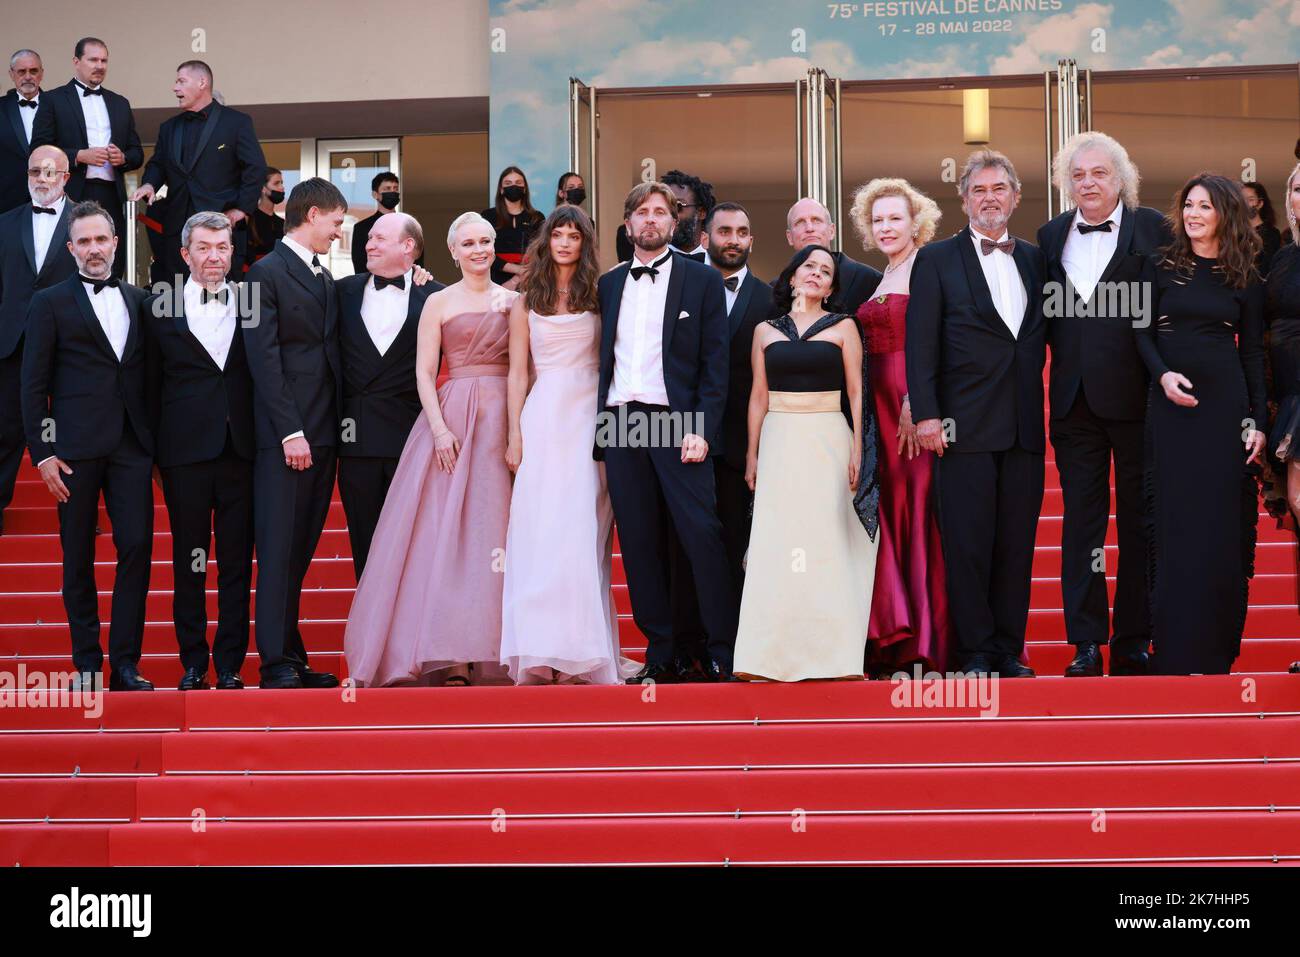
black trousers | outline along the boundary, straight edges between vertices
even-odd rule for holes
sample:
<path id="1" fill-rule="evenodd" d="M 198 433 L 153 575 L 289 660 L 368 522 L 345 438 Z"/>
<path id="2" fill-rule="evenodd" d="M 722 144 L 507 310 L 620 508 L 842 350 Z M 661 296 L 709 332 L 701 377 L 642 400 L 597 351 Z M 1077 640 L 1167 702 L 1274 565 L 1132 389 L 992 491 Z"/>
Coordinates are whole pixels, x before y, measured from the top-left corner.
<path id="1" fill-rule="evenodd" d="M 302 584 L 326 520 L 335 481 L 336 465 L 335 448 L 328 446 L 311 446 L 312 467 L 298 472 L 285 464 L 283 448 L 258 449 L 254 464 L 254 531 L 258 573 L 255 600 L 255 633 L 263 677 L 282 676 L 289 669 L 300 672 L 307 667 L 307 654 L 298 623 Z"/>
<path id="2" fill-rule="evenodd" d="M 346 517 L 356 579 L 360 580 L 385 498 L 398 464 L 399 458 L 346 456 L 339 458 L 338 481 L 340 496 Z"/>
<path id="3" fill-rule="evenodd" d="M 1063 493 L 1064 508 L 1061 577 L 1067 636 L 1071 644 L 1093 642 L 1104 645 L 1110 638 L 1115 651 L 1128 655 L 1148 650 L 1150 617 L 1145 575 L 1146 557 L 1143 484 L 1144 454 L 1144 422 L 1102 419 L 1092 411 L 1081 388 L 1067 415 L 1050 420 L 1051 437 Z M 1100 560 L 1109 518 L 1111 461 L 1115 472 L 1116 514 L 1119 549 L 1113 628 L 1111 632 L 1104 560 Z"/>
<path id="4" fill-rule="evenodd" d="M 118 242 L 111 275 L 116 278 L 122 278 L 125 270 L 127 239 L 126 235 L 125 206 L 118 194 L 116 182 L 98 179 L 87 178 L 82 187 L 80 199 L 84 201 L 94 200 L 108 211 L 113 221 Z M 128 281 L 134 281 L 134 277 L 128 277 Z"/>
<path id="5" fill-rule="evenodd" d="M 748 547 L 752 523 L 753 494 L 744 480 L 744 471 L 735 469 L 720 456 L 713 459 L 717 508 L 737 603 L 736 616 L 739 611 L 738 605 L 744 582 L 744 557 Z M 689 560 L 678 536 L 670 529 L 671 554 L 670 581 L 672 625 L 676 657 L 699 661 L 706 654 L 707 636 L 700 616 L 699 601 Z"/>
<path id="6" fill-rule="evenodd" d="M 962 663 L 975 653 L 1019 656 L 1023 651 L 1029 606 L 1034 545 L 1044 486 L 1045 455 L 1015 448 L 1000 452 L 948 452 L 939 459 L 936 484 L 950 611 Z"/>
<path id="7" fill-rule="evenodd" d="M 635 622 L 648 639 L 647 664 L 668 664 L 674 656 L 670 586 L 669 522 L 679 538 L 690 565 L 699 599 L 699 610 L 708 638 L 707 653 L 725 669 L 731 670 L 739 607 L 717 510 L 713 462 L 682 463 L 680 448 L 611 446 L 605 450 L 606 472 Z M 668 412 L 662 407 L 628 403 L 628 413 Z"/>
<path id="8" fill-rule="evenodd" d="M 226 447 L 217 459 L 160 469 L 171 529 L 174 582 L 173 615 L 182 666 L 208 672 L 209 648 L 207 641 L 206 566 L 215 533 L 215 553 L 218 569 L 218 622 L 211 655 L 218 673 L 238 673 L 244 664 L 250 637 L 250 595 L 253 546 L 253 463 L 234 454 L 228 434 Z"/>
<path id="9" fill-rule="evenodd" d="M 98 671 L 103 663 L 94 562 L 99 500 L 102 492 L 112 529 L 112 538 L 117 557 L 109 629 L 109 659 L 111 668 L 137 664 L 141 655 L 153 538 L 152 456 L 146 452 L 127 423 L 121 440 L 111 455 L 100 458 L 64 461 L 73 472 L 60 475 L 69 492 L 69 500 L 58 505 L 63 565 L 62 593 L 71 633 L 73 665 L 79 672 Z"/>
<path id="10" fill-rule="evenodd" d="M 0 514 L 12 503 L 17 475 L 26 443 L 20 403 L 20 386 L 23 343 L 21 338 L 15 350 L 9 357 L 0 359 Z"/>

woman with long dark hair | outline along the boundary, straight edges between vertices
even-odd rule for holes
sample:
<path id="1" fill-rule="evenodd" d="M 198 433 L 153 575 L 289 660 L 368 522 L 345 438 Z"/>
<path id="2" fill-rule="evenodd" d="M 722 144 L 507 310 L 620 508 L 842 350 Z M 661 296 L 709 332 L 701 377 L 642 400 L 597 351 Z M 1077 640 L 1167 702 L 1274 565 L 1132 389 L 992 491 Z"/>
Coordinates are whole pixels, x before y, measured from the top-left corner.
<path id="1" fill-rule="evenodd" d="M 587 193 L 584 180 L 580 174 L 571 170 L 561 175 L 558 181 L 555 203 L 557 207 L 567 203 L 576 206 L 581 206 L 587 198 Z"/>
<path id="2" fill-rule="evenodd" d="M 1282 238 L 1277 226 L 1276 215 L 1267 190 L 1261 182 L 1243 182 L 1242 189 L 1250 214 L 1250 222 L 1260 237 L 1262 245 L 1256 259 L 1256 265 L 1261 277 L 1267 277 L 1273 260 L 1282 245 Z"/>
<path id="3" fill-rule="evenodd" d="M 543 219 L 542 214 L 532 206 L 527 178 L 518 166 L 507 166 L 498 178 L 493 207 L 482 211 L 481 215 L 496 231 L 496 258 L 492 265 L 491 281 L 511 290 L 518 289 L 526 258 L 525 253 Z"/>
<path id="4" fill-rule="evenodd" d="M 746 479 L 756 496 L 734 660 L 736 678 L 785 681 L 862 678 L 877 554 L 879 494 L 875 416 L 863 357 L 861 333 L 853 317 L 837 310 L 838 264 L 831 250 L 814 243 L 797 252 L 773 285 L 777 316 L 760 324 L 753 336 Z"/>
<path id="5" fill-rule="evenodd" d="M 507 385 L 508 429 L 505 463 L 515 475 L 507 537 L 502 606 L 501 661 L 515 683 L 619 683 L 621 679 L 616 609 L 611 596 L 613 517 L 602 463 L 592 460 L 593 412 L 597 405 L 600 329 L 597 283 L 600 274 L 594 228 L 584 210 L 567 203 L 552 211 L 528 249 L 528 267 L 510 314 L 510 368 Z M 530 363 L 536 374 L 530 388 Z"/>
<path id="6" fill-rule="evenodd" d="M 1146 422 L 1146 483 L 1150 556 L 1149 575 L 1154 653 L 1152 674 L 1228 673 L 1239 652 L 1254 564 L 1258 502 L 1257 472 L 1264 445 L 1265 401 L 1262 288 L 1254 263 L 1260 244 L 1239 184 L 1218 174 L 1200 173 L 1184 185 L 1169 216 L 1174 241 L 1149 260 L 1144 276 L 1151 294 L 1147 316 L 1137 318 L 1138 348 L 1152 378 Z"/>

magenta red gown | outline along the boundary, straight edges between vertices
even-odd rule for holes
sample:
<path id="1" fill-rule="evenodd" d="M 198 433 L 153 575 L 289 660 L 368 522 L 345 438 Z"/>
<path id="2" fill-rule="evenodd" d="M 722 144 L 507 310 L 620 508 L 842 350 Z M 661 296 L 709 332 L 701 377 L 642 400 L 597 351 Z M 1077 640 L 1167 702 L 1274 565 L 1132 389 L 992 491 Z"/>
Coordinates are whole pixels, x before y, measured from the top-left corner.
<path id="1" fill-rule="evenodd" d="M 945 671 L 951 634 L 938 520 L 933 498 L 934 453 L 926 452 L 912 460 L 898 454 L 896 437 L 904 395 L 907 391 L 904 354 L 907 295 L 892 293 L 867 299 L 856 315 L 864 331 L 869 377 L 880 439 L 880 539 L 868 632 L 867 671 L 876 673 L 921 661 L 925 670 Z"/>

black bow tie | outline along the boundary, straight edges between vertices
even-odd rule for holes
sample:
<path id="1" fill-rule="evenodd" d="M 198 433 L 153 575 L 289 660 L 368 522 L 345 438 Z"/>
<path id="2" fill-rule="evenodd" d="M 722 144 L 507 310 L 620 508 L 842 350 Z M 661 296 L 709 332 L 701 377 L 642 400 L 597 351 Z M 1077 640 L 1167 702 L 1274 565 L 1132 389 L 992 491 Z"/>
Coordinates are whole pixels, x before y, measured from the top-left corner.
<path id="1" fill-rule="evenodd" d="M 669 252 L 649 266 L 635 266 L 631 267 L 630 272 L 633 280 L 639 280 L 642 276 L 649 275 L 652 283 L 655 281 L 655 277 L 659 274 L 659 267 L 666 263 L 672 254 Z"/>
<path id="2" fill-rule="evenodd" d="M 18 102 L 19 108 L 31 108 L 35 110 L 38 106 L 37 100 L 26 100 L 19 98 Z"/>
<path id="3" fill-rule="evenodd" d="M 376 275 L 373 276 L 374 288 L 377 292 L 387 286 L 392 286 L 400 290 L 404 290 L 405 286 L 405 276 L 401 275 L 391 278 L 387 278 Z"/>
<path id="4" fill-rule="evenodd" d="M 223 305 L 229 304 L 230 291 L 228 287 L 224 287 L 214 293 L 208 291 L 205 287 L 201 291 L 201 298 L 200 303 L 205 304 L 210 301 L 217 300 Z"/>
<path id="5" fill-rule="evenodd" d="M 73 82 L 81 89 L 83 98 L 91 96 L 102 96 L 102 87 L 92 89 L 75 80 Z"/>
<path id="6" fill-rule="evenodd" d="M 687 253 L 682 254 L 688 258 L 702 263 L 706 261 L 706 253 L 703 251 L 699 251 L 695 252 Z"/>
<path id="7" fill-rule="evenodd" d="M 33 204 L 32 208 L 33 214 L 46 214 L 55 215 L 57 211 L 53 208 L 45 207 Z"/>
<path id="8" fill-rule="evenodd" d="M 1085 234 L 1096 231 L 1100 231 L 1109 233 L 1113 224 L 1108 220 L 1098 225 L 1090 225 L 1084 222 L 1079 222 L 1077 225 L 1078 233 Z"/>
<path id="9" fill-rule="evenodd" d="M 186 111 L 180 115 L 187 121 L 203 121 L 207 119 L 207 112 L 202 110 L 198 111 Z"/>
<path id="10" fill-rule="evenodd" d="M 725 286 L 729 291 L 736 292 L 740 282 L 739 276 L 734 276 L 726 277 L 723 281 Z"/>
<path id="11" fill-rule="evenodd" d="M 114 278 L 98 279 L 93 279 L 80 274 L 81 281 L 86 284 L 92 286 L 94 294 L 99 294 L 105 287 L 114 288 L 118 288 L 119 284 L 119 280 Z"/>

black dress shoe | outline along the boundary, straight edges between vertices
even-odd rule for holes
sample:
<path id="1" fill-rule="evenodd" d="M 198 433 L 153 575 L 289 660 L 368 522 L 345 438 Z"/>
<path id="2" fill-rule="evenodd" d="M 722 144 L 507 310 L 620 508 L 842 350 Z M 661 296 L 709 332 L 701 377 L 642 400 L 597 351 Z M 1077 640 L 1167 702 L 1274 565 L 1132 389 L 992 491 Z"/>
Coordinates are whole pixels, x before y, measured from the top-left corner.
<path id="1" fill-rule="evenodd" d="M 339 679 L 332 673 L 315 672 L 309 669 L 303 669 L 299 674 L 302 687 L 319 689 L 326 688 L 334 688 L 340 685 Z"/>
<path id="2" fill-rule="evenodd" d="M 291 668 L 269 674 L 264 674 L 261 678 L 259 685 L 260 689 L 294 689 L 303 687 L 303 682 L 297 671 Z"/>
<path id="3" fill-rule="evenodd" d="M 1079 645 L 1073 659 L 1067 667 L 1064 673 L 1065 677 L 1088 677 L 1101 676 L 1103 672 L 1103 665 L 1099 645 L 1094 642 L 1084 642 Z"/>
<path id="4" fill-rule="evenodd" d="M 110 690 L 117 691 L 151 691 L 155 689 L 152 683 L 142 677 L 135 665 L 123 665 L 114 669 L 110 675 Z"/>
<path id="5" fill-rule="evenodd" d="M 178 690 L 186 691 L 189 690 L 204 690 L 209 687 L 206 675 L 206 669 L 201 671 L 197 668 L 187 668 L 178 686 Z"/>
<path id="6" fill-rule="evenodd" d="M 1143 651 L 1135 654 L 1125 655 L 1117 655 L 1112 653 L 1110 661 L 1110 676 L 1124 676 L 1147 675 L 1149 671 L 1149 656 L 1147 652 Z"/>
<path id="7" fill-rule="evenodd" d="M 1290 664 L 1288 671 L 1293 674 L 1300 674 L 1300 661 L 1295 661 Z"/>
<path id="8" fill-rule="evenodd" d="M 219 690 L 238 690 L 244 688 L 244 683 L 238 673 L 232 672 L 219 672 L 215 687 Z"/>
<path id="9" fill-rule="evenodd" d="M 704 661 L 688 655 L 676 657 L 671 667 L 676 671 L 678 681 L 684 683 L 692 683 L 713 680 L 708 677 L 708 670 Z"/>
<path id="10" fill-rule="evenodd" d="M 1036 677 L 1035 672 L 1029 667 L 1021 662 L 1017 656 L 1008 654 L 999 658 L 994 672 L 1002 678 L 1013 678 Z"/>
<path id="11" fill-rule="evenodd" d="M 985 674 L 991 673 L 994 669 L 994 664 L 988 655 L 981 653 L 975 653 L 969 657 L 964 665 L 959 670 L 963 673 L 968 675 Z"/>
<path id="12" fill-rule="evenodd" d="M 705 682 L 726 682 L 735 680 L 730 668 L 721 666 L 716 660 L 710 658 L 700 662 Z"/>
<path id="13" fill-rule="evenodd" d="M 674 666 L 665 664 L 647 664 L 625 682 L 634 685 L 650 682 L 667 684 L 680 683 L 680 675 Z"/>

